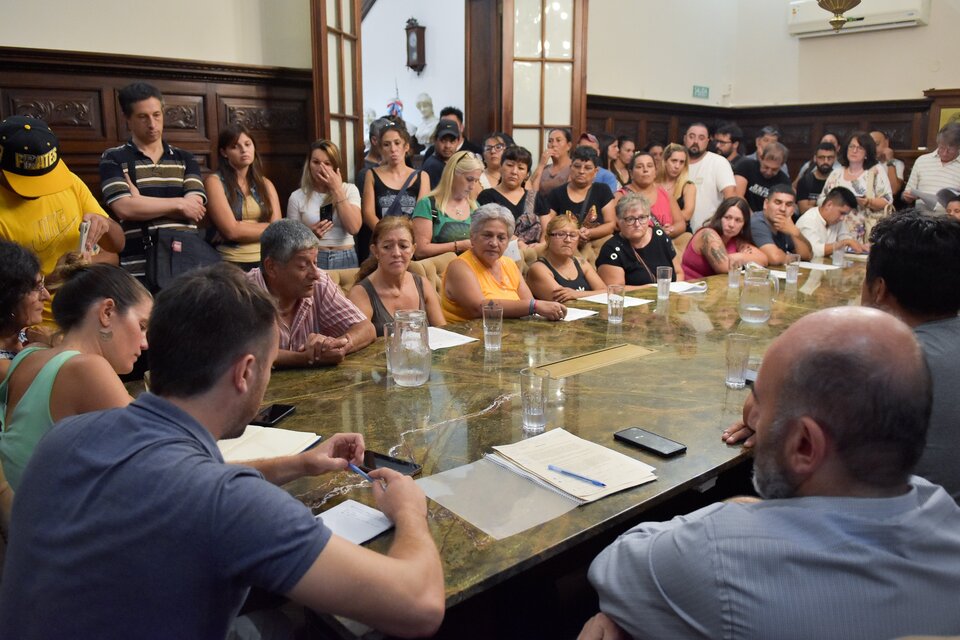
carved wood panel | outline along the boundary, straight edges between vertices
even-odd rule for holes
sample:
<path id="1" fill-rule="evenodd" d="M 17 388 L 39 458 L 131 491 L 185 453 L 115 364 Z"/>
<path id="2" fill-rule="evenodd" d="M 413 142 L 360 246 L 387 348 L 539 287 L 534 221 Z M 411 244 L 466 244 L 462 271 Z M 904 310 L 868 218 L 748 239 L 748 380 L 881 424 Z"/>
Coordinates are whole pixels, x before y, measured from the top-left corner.
<path id="1" fill-rule="evenodd" d="M 155 85 L 164 95 L 164 139 L 193 153 L 204 172 L 217 166 L 216 145 L 220 127 L 234 119 L 243 121 L 255 131 L 258 153 L 278 190 L 283 207 L 290 192 L 297 188 L 305 150 L 312 140 L 311 71 L 110 55 L 51 51 L 0 47 L 0 117 L 16 114 L 28 114 L 45 119 L 58 136 L 67 165 L 99 196 L 98 160 L 105 149 L 123 144 L 130 136 L 117 100 L 117 91 L 136 79 Z"/>
<path id="2" fill-rule="evenodd" d="M 3 88 L 4 100 L 2 116 L 17 115 L 34 117 L 44 120 L 55 131 L 67 133 L 72 136 L 89 137 L 102 137 L 104 133 L 100 93 L 96 91 L 63 91 L 12 86 Z"/>

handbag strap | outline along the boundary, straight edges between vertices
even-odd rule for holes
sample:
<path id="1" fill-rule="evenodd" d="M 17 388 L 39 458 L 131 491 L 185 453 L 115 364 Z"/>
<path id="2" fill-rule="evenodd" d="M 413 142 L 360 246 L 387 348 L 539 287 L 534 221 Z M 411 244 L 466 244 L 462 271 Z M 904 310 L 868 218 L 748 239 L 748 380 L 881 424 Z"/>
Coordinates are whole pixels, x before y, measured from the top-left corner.
<path id="1" fill-rule="evenodd" d="M 390 206 L 385 213 L 383 217 L 391 217 L 397 215 L 397 210 L 399 209 L 401 197 L 413 181 L 415 177 L 420 174 L 420 170 L 415 170 L 409 175 L 401 187 L 398 191 L 396 196 Z"/>
<path id="2" fill-rule="evenodd" d="M 580 207 L 577 217 L 582 226 L 585 222 L 585 218 L 590 199 L 594 185 L 591 184 Z"/>

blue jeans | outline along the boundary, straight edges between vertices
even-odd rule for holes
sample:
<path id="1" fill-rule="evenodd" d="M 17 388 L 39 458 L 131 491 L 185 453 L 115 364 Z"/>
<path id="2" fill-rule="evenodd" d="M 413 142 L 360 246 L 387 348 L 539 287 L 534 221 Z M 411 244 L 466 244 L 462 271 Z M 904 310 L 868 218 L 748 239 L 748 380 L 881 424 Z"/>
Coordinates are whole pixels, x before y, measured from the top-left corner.
<path id="1" fill-rule="evenodd" d="M 320 269 L 327 270 L 335 270 L 342 269 L 357 268 L 359 264 L 356 252 L 354 248 L 339 250 L 325 250 L 322 248 L 318 251 L 317 260 L 317 265 Z"/>

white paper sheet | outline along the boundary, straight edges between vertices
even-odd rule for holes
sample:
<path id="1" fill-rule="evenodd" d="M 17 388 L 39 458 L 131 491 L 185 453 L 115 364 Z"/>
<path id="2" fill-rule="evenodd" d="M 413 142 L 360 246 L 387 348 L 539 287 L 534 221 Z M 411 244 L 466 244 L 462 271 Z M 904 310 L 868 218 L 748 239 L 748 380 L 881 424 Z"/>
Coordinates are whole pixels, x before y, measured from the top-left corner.
<path id="1" fill-rule="evenodd" d="M 322 438 L 317 434 L 277 428 L 252 425 L 248 425 L 241 437 L 217 441 L 218 446 L 226 462 L 235 462 L 268 458 L 287 455 L 293 455 L 301 452 Z"/>
<path id="2" fill-rule="evenodd" d="M 640 306 L 654 302 L 653 300 L 636 298 L 628 296 L 624 296 L 624 308 Z M 599 293 L 587 297 L 579 298 L 580 301 L 592 302 L 606 306 L 608 303 L 606 293 Z"/>
<path id="3" fill-rule="evenodd" d="M 786 271 L 771 270 L 769 271 L 770 275 L 774 276 L 780 279 L 786 279 Z"/>
<path id="4" fill-rule="evenodd" d="M 479 340 L 478 339 L 442 329 L 438 327 L 428 327 L 428 337 L 431 350 L 436 350 L 458 346 Z"/>
<path id="5" fill-rule="evenodd" d="M 377 536 L 393 527 L 392 522 L 381 512 L 373 508 L 353 500 L 349 499 L 315 517 L 320 520 L 337 535 L 356 544 L 361 544 Z"/>
<path id="6" fill-rule="evenodd" d="M 826 264 L 814 263 L 805 261 L 801 261 L 797 264 L 802 268 L 803 268 L 815 271 L 828 271 L 841 268 L 830 264 Z"/>
<path id="7" fill-rule="evenodd" d="M 598 315 L 599 312 L 594 310 L 588 310 L 570 307 L 567 307 L 567 311 L 566 316 L 561 320 L 568 322 L 582 319 L 588 317 Z"/>
<path id="8" fill-rule="evenodd" d="M 576 501 L 545 488 L 521 476 L 508 471 L 484 458 L 475 462 L 427 477 L 415 480 L 428 497 L 495 539 L 502 539 L 549 521 L 579 506 Z"/>
<path id="9" fill-rule="evenodd" d="M 655 480 L 654 468 L 627 455 L 573 435 L 561 428 L 557 428 L 513 444 L 492 447 L 497 453 L 569 494 L 585 501 L 592 501 L 631 487 Z M 550 464 L 604 483 L 605 487 L 596 486 L 547 469 Z"/>
<path id="10" fill-rule="evenodd" d="M 690 282 L 684 281 L 670 283 L 670 292 L 681 294 L 693 294 L 706 292 L 708 287 L 706 281 L 692 281 Z"/>

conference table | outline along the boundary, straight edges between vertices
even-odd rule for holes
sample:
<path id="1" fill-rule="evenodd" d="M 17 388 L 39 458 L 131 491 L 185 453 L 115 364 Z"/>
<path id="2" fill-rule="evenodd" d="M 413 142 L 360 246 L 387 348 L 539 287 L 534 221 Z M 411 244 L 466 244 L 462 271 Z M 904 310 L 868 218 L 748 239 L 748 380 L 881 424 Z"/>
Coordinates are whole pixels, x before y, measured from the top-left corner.
<path id="1" fill-rule="evenodd" d="M 608 323 L 605 306 L 577 301 L 570 306 L 600 311 L 597 315 L 572 322 L 550 322 L 537 318 L 506 320 L 501 352 L 485 352 L 480 320 L 445 327 L 449 330 L 478 338 L 476 342 L 433 352 L 432 373 L 425 386 L 413 388 L 398 387 L 387 377 L 383 340 L 378 340 L 335 367 L 275 372 L 264 401 L 296 405 L 296 412 L 280 426 L 328 435 L 342 430 L 362 433 L 368 449 L 421 463 L 424 477 L 478 460 L 494 446 L 516 442 L 525 437 L 521 424 L 518 371 L 622 344 L 640 345 L 652 353 L 606 366 L 565 379 L 563 396 L 547 406 L 547 429 L 561 427 L 580 437 L 601 444 L 654 466 L 657 480 L 578 507 L 554 520 L 498 541 L 433 501 L 429 501 L 429 524 L 443 561 L 448 609 L 614 527 L 641 520 L 643 512 L 693 487 L 707 484 L 725 470 L 744 461 L 744 449 L 721 442 L 720 431 L 739 418 L 748 390 L 729 390 L 725 385 L 725 337 L 733 332 L 752 336 L 751 360 L 758 361 L 769 343 L 800 317 L 818 309 L 858 303 L 864 265 L 851 261 L 846 268 L 830 271 L 801 270 L 798 284 L 781 284 L 767 323 L 743 323 L 738 316 L 739 289 L 728 287 L 726 274 L 706 279 L 708 290 L 695 294 L 671 294 L 668 301 L 656 301 L 655 287 L 632 292 L 628 296 L 652 300 L 650 304 L 625 309 L 622 325 Z M 357 476 L 345 472 L 291 482 L 285 488 L 319 514 L 347 498 L 373 505 L 370 491 Z M 640 426 L 687 445 L 687 453 L 666 460 L 614 441 L 613 433 L 628 426 Z M 378 637 L 360 624 L 330 618 L 344 636 Z M 393 537 L 388 533 L 368 543 L 373 550 L 386 551 Z"/>

